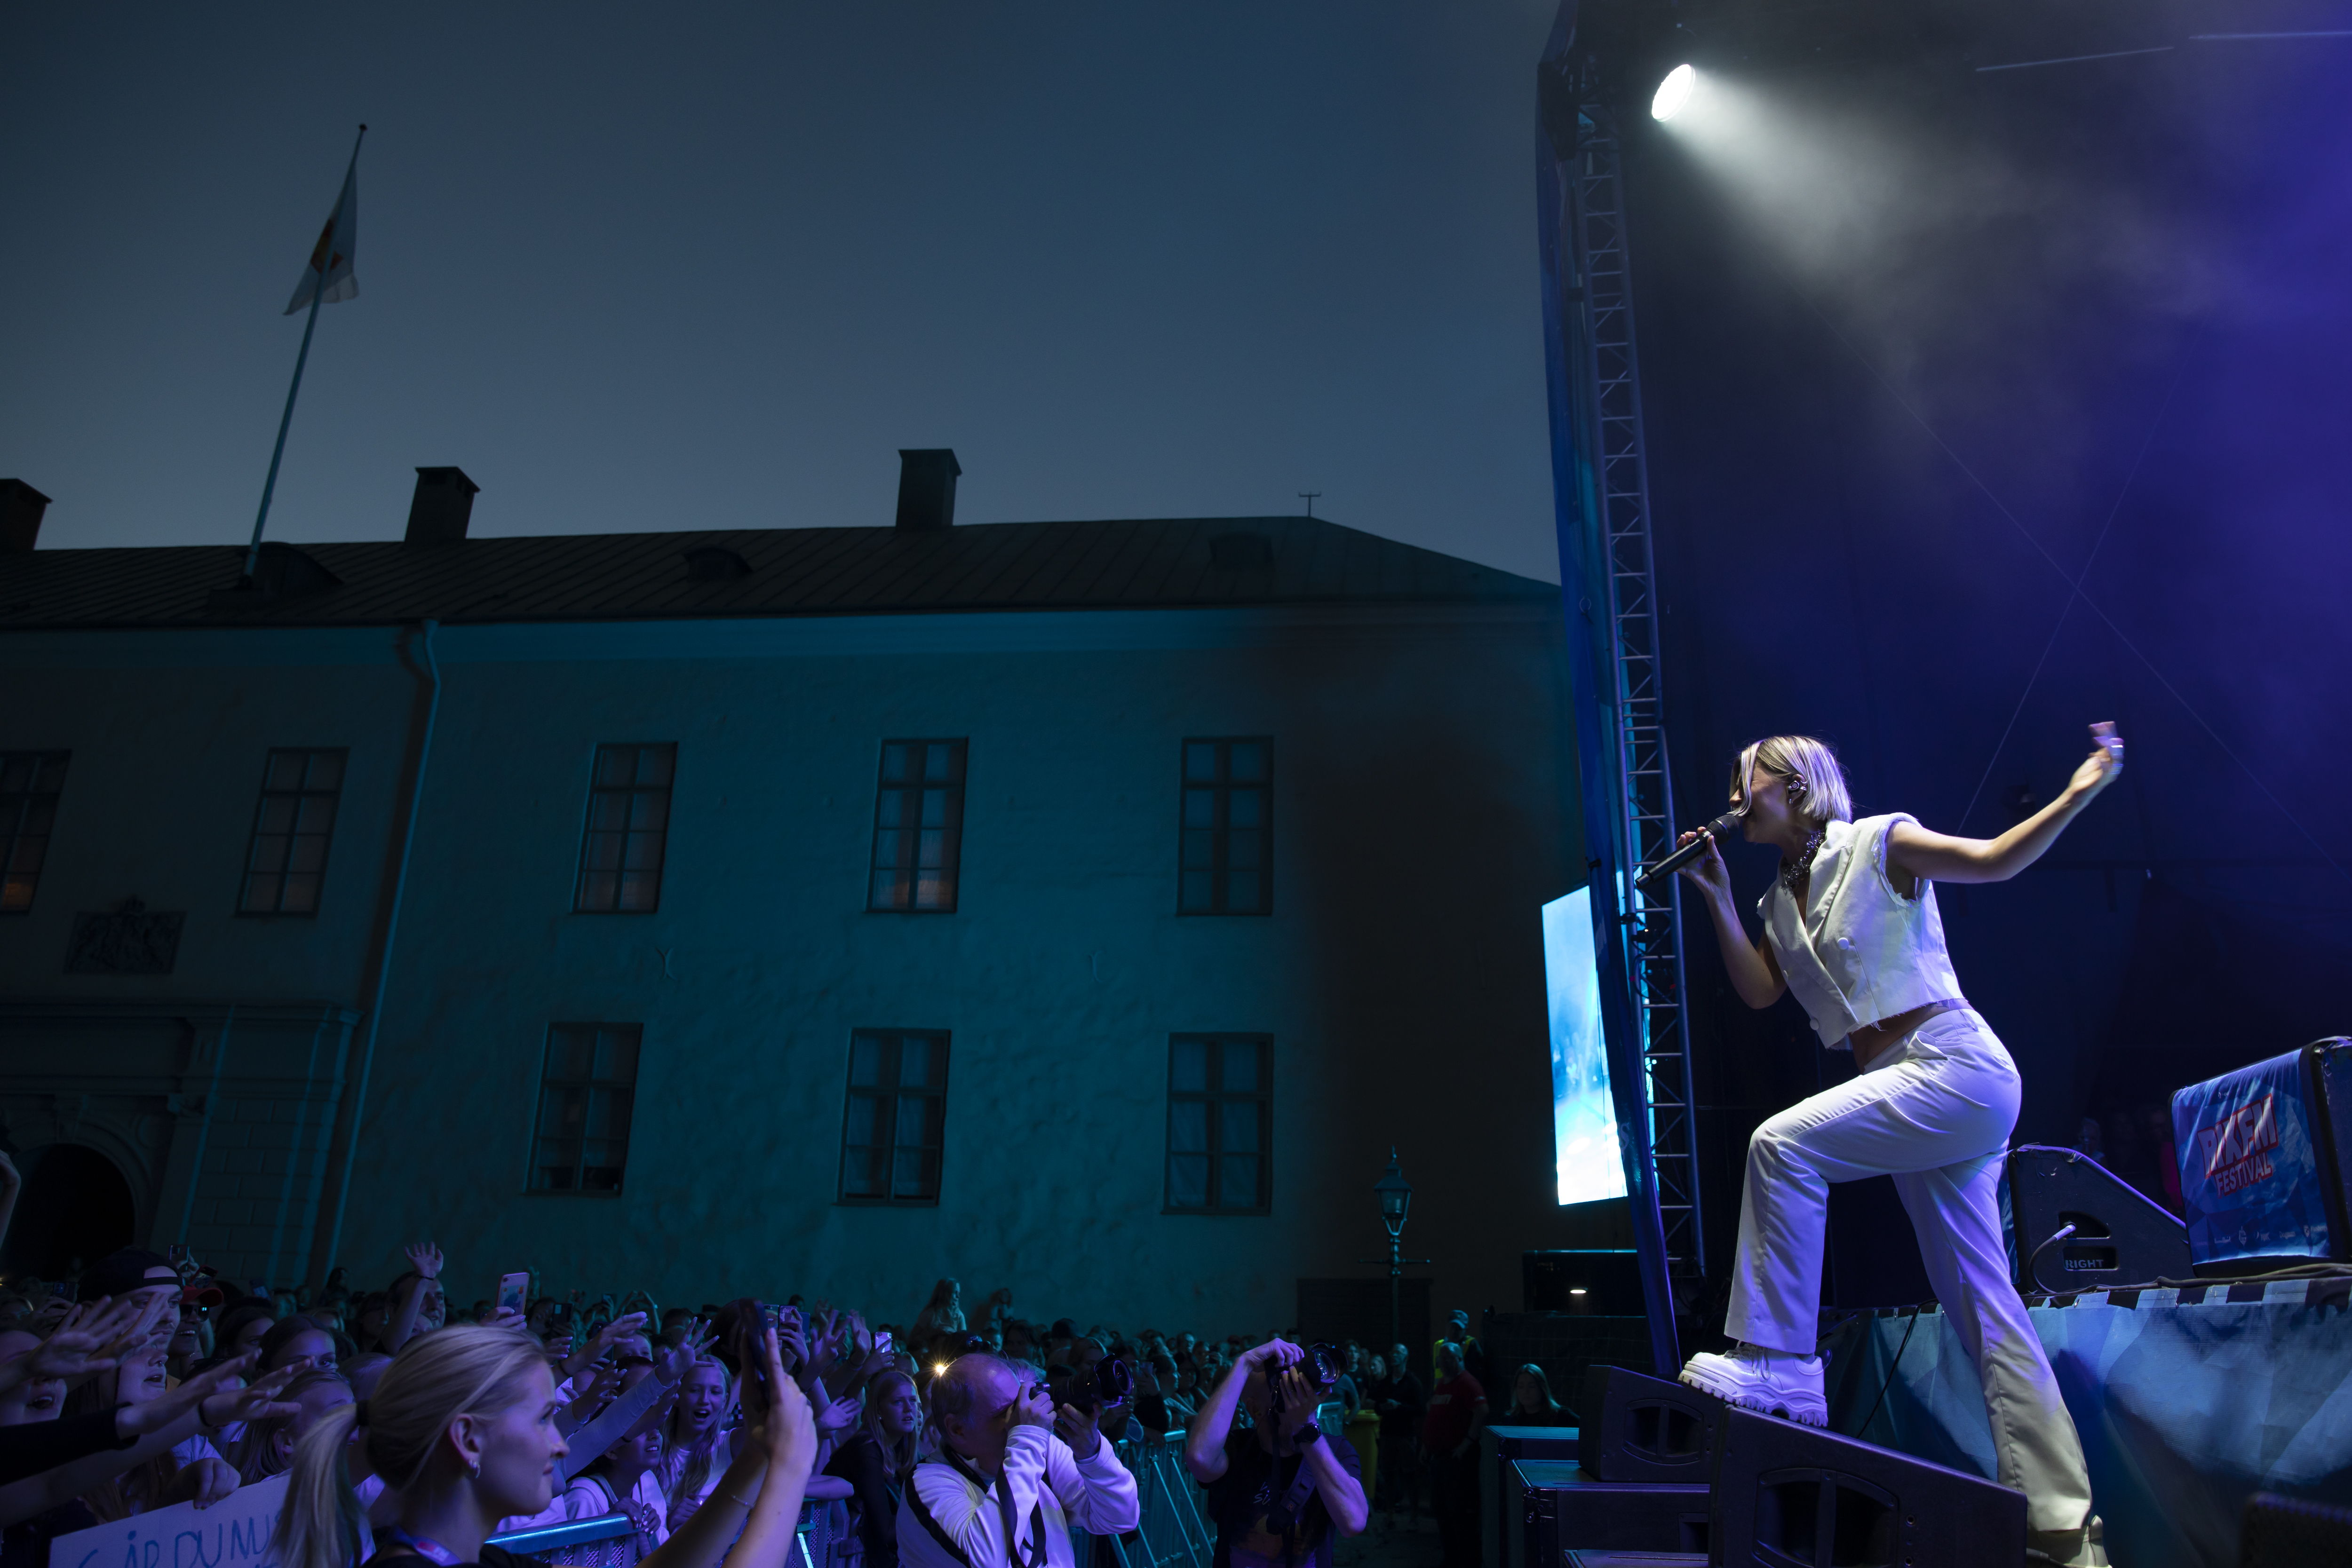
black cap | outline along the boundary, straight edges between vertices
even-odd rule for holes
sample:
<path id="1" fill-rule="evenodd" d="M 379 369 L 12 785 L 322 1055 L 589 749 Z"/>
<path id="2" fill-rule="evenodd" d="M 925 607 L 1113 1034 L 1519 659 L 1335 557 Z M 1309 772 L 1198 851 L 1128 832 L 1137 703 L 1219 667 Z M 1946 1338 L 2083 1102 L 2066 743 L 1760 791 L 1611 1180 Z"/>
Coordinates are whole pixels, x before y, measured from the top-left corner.
<path id="1" fill-rule="evenodd" d="M 1048 1339 L 1077 1338 L 1077 1330 L 1073 1320 L 1066 1318 L 1055 1320 L 1048 1332 Z"/>
<path id="2" fill-rule="evenodd" d="M 166 1258 L 142 1249 L 125 1248 L 105 1258 L 84 1272 L 78 1285 L 78 1301 L 88 1301 L 101 1297 L 119 1297 L 145 1287 L 168 1284 L 177 1295 L 182 1286 L 178 1271 Z M 158 1270 L 163 1276 L 150 1281 L 147 1275 Z"/>

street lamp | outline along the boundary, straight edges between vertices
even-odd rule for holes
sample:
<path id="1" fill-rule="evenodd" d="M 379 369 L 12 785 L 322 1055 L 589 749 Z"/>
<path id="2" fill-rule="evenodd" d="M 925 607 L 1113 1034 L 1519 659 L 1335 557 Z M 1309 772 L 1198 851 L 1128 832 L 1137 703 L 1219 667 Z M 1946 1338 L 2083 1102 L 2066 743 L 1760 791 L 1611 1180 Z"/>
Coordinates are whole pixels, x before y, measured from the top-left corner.
<path id="1" fill-rule="evenodd" d="M 1381 1215 L 1389 1240 L 1388 1261 L 1391 1290 L 1390 1348 L 1402 1343 L 1400 1299 L 1402 1271 L 1406 1265 L 1428 1265 L 1431 1260 L 1407 1260 L 1401 1256 L 1401 1235 L 1409 1216 L 1413 1192 L 1412 1185 L 1402 1176 L 1395 1148 L 1392 1145 L 1387 1172 L 1372 1187 L 1379 1199 Z M 1359 1260 L 1371 1264 L 1381 1260 Z"/>
<path id="2" fill-rule="evenodd" d="M 1387 1173 L 1374 1186 L 1374 1191 L 1378 1194 L 1384 1225 L 1392 1242 L 1400 1240 L 1402 1228 L 1408 1218 L 1413 1192 L 1412 1185 L 1402 1176 L 1395 1149 L 1392 1145 Z"/>

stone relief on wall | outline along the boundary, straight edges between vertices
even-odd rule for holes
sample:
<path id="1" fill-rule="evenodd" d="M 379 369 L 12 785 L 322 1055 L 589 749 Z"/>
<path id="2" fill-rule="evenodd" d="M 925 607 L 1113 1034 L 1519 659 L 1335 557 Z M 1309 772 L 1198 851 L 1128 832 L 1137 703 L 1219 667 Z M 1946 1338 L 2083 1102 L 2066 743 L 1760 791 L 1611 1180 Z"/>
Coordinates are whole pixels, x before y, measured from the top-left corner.
<path id="1" fill-rule="evenodd" d="M 70 974 L 169 974 L 173 970 L 185 917 L 184 912 L 151 912 L 137 896 L 124 899 L 113 912 L 85 912 L 76 915 L 66 969 Z"/>

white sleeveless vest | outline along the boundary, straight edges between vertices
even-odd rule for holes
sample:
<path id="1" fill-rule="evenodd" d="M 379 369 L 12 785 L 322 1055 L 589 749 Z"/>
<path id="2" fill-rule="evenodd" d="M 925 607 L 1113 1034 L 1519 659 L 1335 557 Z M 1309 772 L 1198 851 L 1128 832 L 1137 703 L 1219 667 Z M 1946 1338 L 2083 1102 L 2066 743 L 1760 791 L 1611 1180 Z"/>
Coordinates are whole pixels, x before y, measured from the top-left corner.
<path id="1" fill-rule="evenodd" d="M 1777 878 L 1757 907 L 1787 983 L 1828 1049 L 1846 1049 L 1853 1030 L 1935 1001 L 1963 995 L 1949 959 L 1931 883 L 1921 878 L 1918 897 L 1908 900 L 1896 892 L 1889 874 L 1886 837 L 1895 821 L 1916 820 L 1899 813 L 1827 824 L 1811 869 L 1804 909 Z"/>

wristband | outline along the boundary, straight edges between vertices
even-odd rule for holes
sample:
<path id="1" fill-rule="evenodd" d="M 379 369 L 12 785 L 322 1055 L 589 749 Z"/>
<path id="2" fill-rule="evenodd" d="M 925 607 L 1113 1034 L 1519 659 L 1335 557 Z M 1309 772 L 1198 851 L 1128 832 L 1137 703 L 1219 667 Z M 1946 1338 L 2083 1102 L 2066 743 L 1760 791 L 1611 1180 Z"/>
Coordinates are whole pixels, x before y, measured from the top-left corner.
<path id="1" fill-rule="evenodd" d="M 1293 1444 L 1302 1451 L 1321 1440 L 1324 1435 L 1318 1426 L 1310 1424 L 1292 1435 Z"/>

